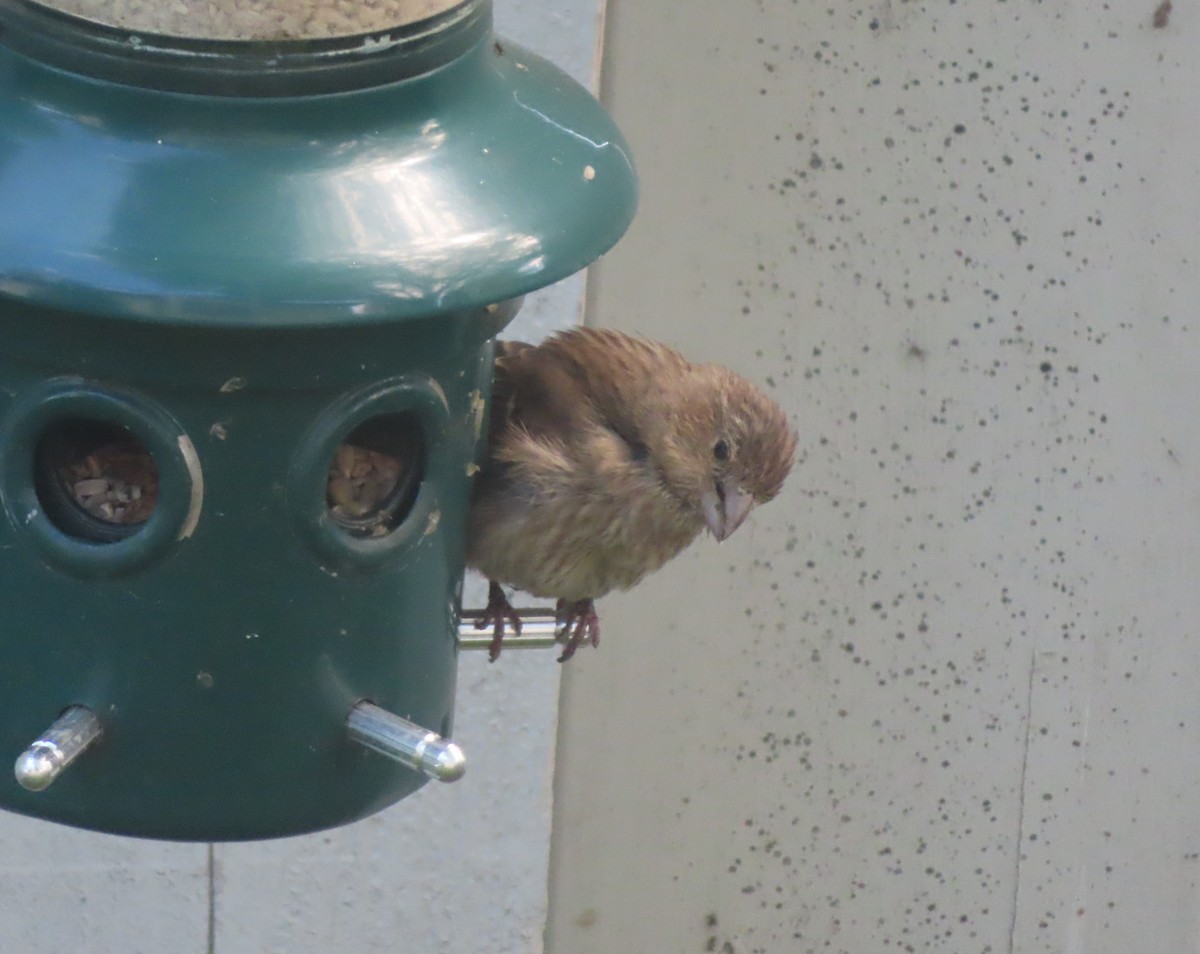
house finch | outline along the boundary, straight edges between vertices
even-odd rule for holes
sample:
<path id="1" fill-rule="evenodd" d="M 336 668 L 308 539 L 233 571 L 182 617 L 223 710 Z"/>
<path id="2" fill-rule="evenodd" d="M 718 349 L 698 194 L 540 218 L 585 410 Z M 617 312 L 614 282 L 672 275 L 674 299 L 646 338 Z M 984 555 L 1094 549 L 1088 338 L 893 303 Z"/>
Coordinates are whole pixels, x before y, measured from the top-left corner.
<path id="1" fill-rule="evenodd" d="M 579 328 L 559 333 L 537 346 L 511 341 L 498 343 L 486 460 L 477 476 L 468 520 L 467 563 L 489 578 L 489 604 L 477 628 L 494 627 L 489 658 L 498 657 L 507 620 L 519 634 L 521 621 L 499 585 L 505 582 L 539 597 L 553 597 L 565 647 L 559 661 L 569 659 L 583 639 L 598 644 L 599 624 L 593 600 L 614 589 L 628 589 L 681 551 L 706 527 L 720 542 L 736 531 L 754 506 L 776 497 L 792 466 L 797 440 L 782 410 L 748 381 L 720 365 L 692 364 L 666 345 L 610 330 Z"/>

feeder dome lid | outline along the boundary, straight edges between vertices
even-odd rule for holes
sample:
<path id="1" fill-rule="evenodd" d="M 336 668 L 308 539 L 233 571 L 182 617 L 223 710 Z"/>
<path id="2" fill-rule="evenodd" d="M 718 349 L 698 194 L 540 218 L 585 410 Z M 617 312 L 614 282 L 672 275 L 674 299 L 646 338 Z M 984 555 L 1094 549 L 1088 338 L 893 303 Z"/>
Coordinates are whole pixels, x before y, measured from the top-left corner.
<path id="1" fill-rule="evenodd" d="M 590 93 L 548 62 L 491 34 L 490 2 L 473 0 L 394 34 L 295 43 L 231 42 L 133 34 L 19 0 L 0 2 L 0 298 L 56 309 L 179 325 L 259 328 L 339 325 L 422 317 L 515 298 L 582 269 L 618 241 L 636 210 L 636 180 L 628 148 L 612 121 Z"/>

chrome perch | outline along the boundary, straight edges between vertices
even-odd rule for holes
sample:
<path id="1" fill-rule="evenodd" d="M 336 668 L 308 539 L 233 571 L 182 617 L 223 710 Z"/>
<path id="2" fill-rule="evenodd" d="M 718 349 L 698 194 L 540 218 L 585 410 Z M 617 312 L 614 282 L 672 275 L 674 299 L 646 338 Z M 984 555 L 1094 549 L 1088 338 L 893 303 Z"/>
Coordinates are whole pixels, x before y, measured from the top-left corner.
<path id="1" fill-rule="evenodd" d="M 503 644 L 503 650 L 554 648 L 559 642 L 555 634 L 560 627 L 552 610 L 538 609 L 516 609 L 522 623 L 521 635 L 513 634 L 511 624 L 506 623 Z M 492 628 L 477 629 L 475 624 L 485 616 L 485 610 L 463 610 L 458 634 L 458 647 L 464 650 L 488 650 L 493 638 Z"/>
<path id="2" fill-rule="evenodd" d="M 356 704 L 347 718 L 347 730 L 351 739 L 433 779 L 444 782 L 452 782 L 462 777 L 466 768 L 465 755 L 457 745 L 424 728 L 367 701 Z"/>
<path id="3" fill-rule="evenodd" d="M 76 705 L 70 707 L 35 741 L 16 760 L 14 771 L 17 782 L 28 791 L 42 791 L 54 782 L 65 769 L 102 734 L 102 726 L 98 717 L 88 708 Z"/>

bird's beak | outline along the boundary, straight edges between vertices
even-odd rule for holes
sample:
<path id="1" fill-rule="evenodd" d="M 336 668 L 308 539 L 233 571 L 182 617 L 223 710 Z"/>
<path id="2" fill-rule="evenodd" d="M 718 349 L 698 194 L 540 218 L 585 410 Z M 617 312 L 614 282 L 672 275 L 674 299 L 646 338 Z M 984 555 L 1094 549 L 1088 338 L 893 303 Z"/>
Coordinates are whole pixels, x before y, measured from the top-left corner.
<path id="1" fill-rule="evenodd" d="M 743 522 L 754 505 L 753 497 L 728 480 L 702 495 L 701 502 L 707 526 L 718 541 L 726 540 Z"/>

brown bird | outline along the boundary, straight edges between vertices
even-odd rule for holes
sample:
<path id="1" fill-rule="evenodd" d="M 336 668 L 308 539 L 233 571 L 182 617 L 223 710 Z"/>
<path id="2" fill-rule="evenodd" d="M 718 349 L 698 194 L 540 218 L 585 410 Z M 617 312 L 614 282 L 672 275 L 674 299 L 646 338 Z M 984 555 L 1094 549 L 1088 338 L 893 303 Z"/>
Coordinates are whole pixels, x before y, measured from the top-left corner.
<path id="1" fill-rule="evenodd" d="M 521 621 L 499 585 L 506 583 L 540 597 L 557 599 L 556 615 L 566 644 L 559 662 L 571 657 L 582 640 L 598 644 L 599 622 L 592 601 L 614 589 L 627 589 L 682 551 L 706 526 L 720 542 L 736 531 L 753 507 L 776 497 L 795 460 L 796 437 L 780 407 L 748 381 L 720 365 L 691 363 L 667 345 L 609 330 L 578 328 L 557 334 L 536 346 L 514 341 L 498 342 L 488 439 L 488 456 L 476 478 L 468 520 L 467 563 L 489 578 L 489 603 L 478 628 L 494 627 L 489 658 L 499 656 L 507 620 L 519 634 Z"/>

